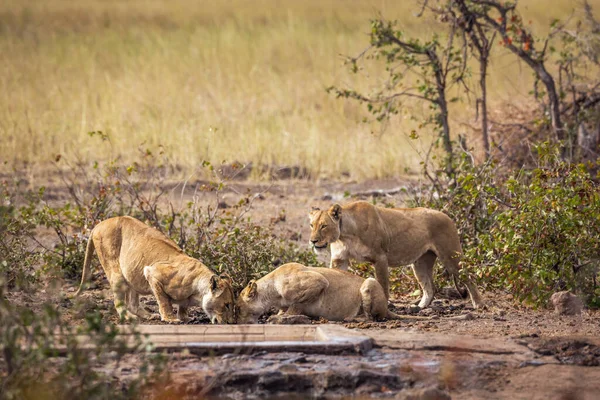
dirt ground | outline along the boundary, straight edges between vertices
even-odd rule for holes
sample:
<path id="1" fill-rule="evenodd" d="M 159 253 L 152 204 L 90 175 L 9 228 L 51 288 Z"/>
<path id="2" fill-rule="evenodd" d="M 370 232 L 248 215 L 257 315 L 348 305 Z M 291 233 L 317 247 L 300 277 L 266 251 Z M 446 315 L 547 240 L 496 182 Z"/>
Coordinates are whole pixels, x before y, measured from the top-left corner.
<path id="1" fill-rule="evenodd" d="M 174 396 L 212 396 L 216 398 L 261 398 L 296 395 L 300 398 L 349 396 L 430 399 L 460 398 L 591 399 L 600 397 L 600 312 L 586 309 L 580 317 L 557 316 L 551 309 L 536 310 L 514 303 L 510 295 L 500 292 L 483 292 L 487 308 L 473 311 L 470 302 L 447 295 L 441 290 L 430 308 L 418 311 L 418 315 L 432 317 L 428 321 L 342 322 L 345 327 L 359 330 L 375 340 L 376 348 L 363 355 L 350 354 L 333 356 L 290 353 L 265 353 L 250 355 L 227 355 L 220 357 L 198 357 L 191 355 L 172 355 L 169 366 L 173 381 L 164 391 Z M 333 202 L 346 202 L 352 198 L 373 200 L 402 205 L 404 196 L 416 186 L 414 180 L 389 180 L 353 182 L 282 180 L 269 183 L 233 182 L 222 196 L 223 207 L 229 207 L 245 195 L 252 196 L 252 206 L 247 215 L 256 223 L 270 226 L 276 234 L 302 244 L 309 242 L 308 211 L 313 206 L 326 208 Z M 100 283 L 98 287 L 87 291 L 82 297 L 86 308 L 100 308 L 107 318 L 116 321 L 111 294 L 106 284 Z M 408 314 L 416 298 L 404 293 L 394 293 L 391 306 L 396 312 Z M 192 188 L 183 189 L 175 184 L 168 193 L 175 204 L 190 197 Z M 39 294 L 21 294 L 12 299 L 34 308 Z M 135 372 L 135 357 L 124 368 L 120 380 Z M 69 314 L 72 304 L 67 300 L 62 305 L 69 320 L 76 322 L 81 316 Z M 54 199 L 60 199 L 64 189 L 58 185 L 47 190 Z M 150 295 L 141 300 L 152 311 L 157 312 L 156 302 Z M 200 313 L 191 323 L 208 323 Z M 71 294 L 77 285 L 73 282 L 64 289 Z M 479 348 L 469 348 L 470 343 L 482 343 Z M 102 283 L 101 272 L 95 271 L 97 280 Z M 203 201 L 213 201 L 210 192 Z M 378 191 L 393 193 L 381 196 Z M 510 350 L 503 349 L 507 342 Z"/>

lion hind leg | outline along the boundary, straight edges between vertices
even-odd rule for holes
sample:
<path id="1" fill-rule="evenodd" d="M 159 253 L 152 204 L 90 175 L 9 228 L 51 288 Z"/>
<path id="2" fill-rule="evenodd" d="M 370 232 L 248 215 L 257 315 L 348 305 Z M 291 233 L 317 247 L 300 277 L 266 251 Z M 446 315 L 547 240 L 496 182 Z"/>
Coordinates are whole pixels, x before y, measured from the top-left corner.
<path id="1" fill-rule="evenodd" d="M 188 307 L 187 305 L 179 304 L 178 308 L 177 317 L 180 320 L 185 323 L 189 321 L 188 312 Z"/>
<path id="2" fill-rule="evenodd" d="M 418 259 L 415 262 L 412 267 L 416 278 L 422 290 L 423 295 L 418 305 L 421 309 L 429 306 L 434 297 L 435 289 L 433 279 L 433 270 L 437 256 L 432 252 L 429 251 L 424 254 Z"/>
<path id="3" fill-rule="evenodd" d="M 440 259 L 442 263 L 446 269 L 450 274 L 458 291 L 462 294 L 458 286 L 458 281 L 460 281 L 459 266 L 459 253 L 455 253 L 455 255 L 449 257 L 440 255 Z M 466 287 L 470 297 L 472 303 L 474 308 L 477 309 L 483 307 L 484 303 L 475 284 L 471 280 L 466 274 L 463 280 L 462 280 Z"/>
<path id="4" fill-rule="evenodd" d="M 129 302 L 131 289 L 126 281 L 122 275 L 113 274 L 110 281 L 110 285 L 114 295 L 114 304 L 118 315 L 121 320 L 128 319 L 135 319 L 136 315 L 129 310 Z"/>
<path id="5" fill-rule="evenodd" d="M 368 278 L 362 283 L 360 290 L 363 312 L 367 321 L 378 320 L 386 318 L 388 313 L 386 296 L 382 287 L 376 279 Z"/>
<path id="6" fill-rule="evenodd" d="M 283 277 L 275 282 L 276 288 L 285 302 L 291 308 L 296 305 L 315 302 L 329 286 L 329 281 L 322 275 L 316 272 L 310 271 L 302 271 L 297 273 L 292 277 Z"/>
<path id="7" fill-rule="evenodd" d="M 127 307 L 129 311 L 139 317 L 144 319 L 148 319 L 151 314 L 145 310 L 143 306 L 140 306 L 139 293 L 134 290 L 130 288 L 128 292 L 128 302 Z"/>

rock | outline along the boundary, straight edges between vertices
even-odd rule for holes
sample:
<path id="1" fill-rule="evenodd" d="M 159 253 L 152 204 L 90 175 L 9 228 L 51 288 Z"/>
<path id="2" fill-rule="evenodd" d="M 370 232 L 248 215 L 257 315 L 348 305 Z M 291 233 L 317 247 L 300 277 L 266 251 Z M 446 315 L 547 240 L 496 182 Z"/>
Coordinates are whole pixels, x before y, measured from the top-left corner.
<path id="1" fill-rule="evenodd" d="M 470 313 L 466 313 L 459 315 L 450 317 L 447 319 L 454 320 L 461 320 L 466 321 L 475 319 L 475 317 Z"/>
<path id="2" fill-rule="evenodd" d="M 412 305 L 408 307 L 406 311 L 409 314 L 416 314 L 420 312 L 421 310 L 422 309 L 418 306 L 416 305 Z"/>
<path id="3" fill-rule="evenodd" d="M 438 311 L 437 308 L 438 307 L 428 307 L 430 308 L 425 308 L 420 310 L 418 313 L 420 315 L 425 316 L 429 316 L 433 315 Z"/>
<path id="4" fill-rule="evenodd" d="M 568 291 L 561 291 L 553 294 L 550 299 L 555 308 L 555 312 L 560 315 L 580 315 L 583 308 L 583 301 L 573 294 Z"/>
<path id="5" fill-rule="evenodd" d="M 436 295 L 441 297 L 445 299 L 462 299 L 463 295 L 454 287 L 442 287 L 437 290 Z"/>
<path id="6" fill-rule="evenodd" d="M 401 392 L 398 396 L 394 397 L 397 399 L 404 400 L 451 400 L 451 396 L 444 391 L 436 387 L 428 387 L 430 388 L 419 389 L 415 389 Z"/>

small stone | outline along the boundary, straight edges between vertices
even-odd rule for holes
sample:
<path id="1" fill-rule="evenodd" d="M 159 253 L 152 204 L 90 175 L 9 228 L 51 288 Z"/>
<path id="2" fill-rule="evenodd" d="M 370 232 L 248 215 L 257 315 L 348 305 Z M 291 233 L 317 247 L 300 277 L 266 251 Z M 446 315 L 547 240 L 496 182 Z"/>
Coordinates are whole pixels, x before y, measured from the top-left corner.
<path id="1" fill-rule="evenodd" d="M 419 311 L 419 315 L 426 316 L 430 316 L 436 313 L 437 309 L 436 311 L 435 309 L 431 307 L 429 308 L 422 309 Z"/>
<path id="2" fill-rule="evenodd" d="M 422 309 L 418 306 L 416 305 L 412 305 L 407 308 L 407 313 L 410 314 L 415 314 L 420 312 L 421 310 Z"/>
<path id="3" fill-rule="evenodd" d="M 583 308 L 583 301 L 569 291 L 561 291 L 553 294 L 550 299 L 555 308 L 555 312 L 559 315 L 580 315 Z"/>

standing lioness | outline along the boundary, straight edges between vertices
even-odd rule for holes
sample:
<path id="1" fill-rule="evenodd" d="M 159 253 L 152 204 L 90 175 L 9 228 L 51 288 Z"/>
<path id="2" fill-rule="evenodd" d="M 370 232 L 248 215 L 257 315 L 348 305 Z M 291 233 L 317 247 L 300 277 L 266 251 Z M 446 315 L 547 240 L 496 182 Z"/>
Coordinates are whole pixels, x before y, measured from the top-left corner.
<path id="1" fill-rule="evenodd" d="M 149 314 L 139 305 L 139 295 L 154 293 L 159 307 L 160 316 L 163 321 L 175 322 L 187 320 L 187 307 L 200 304 L 212 323 L 233 323 L 234 295 L 229 279 L 217 275 L 199 261 L 186 255 L 174 242 L 157 230 L 132 217 L 122 216 L 108 219 L 98 224 L 92 231 L 87 245 L 81 283 L 76 295 L 80 294 L 90 273 L 91 258 L 95 249 L 115 297 L 115 306 L 120 316 L 148 318 Z M 173 317 L 172 303 L 178 304 L 178 320 Z"/>
<path id="2" fill-rule="evenodd" d="M 355 317 L 362 313 L 367 320 L 389 318 L 403 318 L 387 310 L 387 302 L 382 287 L 374 278 L 365 279 L 347 272 L 327 268 L 309 267 L 296 263 L 289 263 L 283 265 L 256 281 L 252 280 L 241 292 L 236 303 L 238 310 L 238 323 L 256 323 L 259 317 L 270 309 L 275 308 L 288 315 L 304 315 L 317 318 L 323 317 L 329 320 L 339 321 Z"/>
<path id="3" fill-rule="evenodd" d="M 389 274 L 388 267 L 393 267 L 413 264 L 413 270 L 423 292 L 419 307 L 427 307 L 434 297 L 433 269 L 435 261 L 438 257 L 455 281 L 459 275 L 459 261 L 462 251 L 456 226 L 450 218 L 442 212 L 425 208 L 387 208 L 377 207 L 365 201 L 358 201 L 341 206 L 335 203 L 326 212 L 315 208 L 309 213 L 311 230 L 310 242 L 317 252 L 330 247 L 331 255 L 330 267 L 347 270 L 351 259 L 370 262 L 374 265 L 377 280 L 384 289 L 386 297 L 389 297 Z M 479 308 L 483 303 L 475 285 L 467 277 L 465 283 L 474 307 Z"/>

